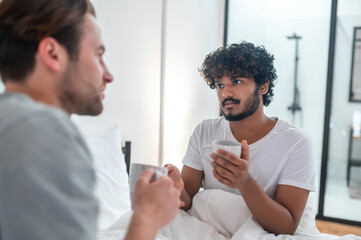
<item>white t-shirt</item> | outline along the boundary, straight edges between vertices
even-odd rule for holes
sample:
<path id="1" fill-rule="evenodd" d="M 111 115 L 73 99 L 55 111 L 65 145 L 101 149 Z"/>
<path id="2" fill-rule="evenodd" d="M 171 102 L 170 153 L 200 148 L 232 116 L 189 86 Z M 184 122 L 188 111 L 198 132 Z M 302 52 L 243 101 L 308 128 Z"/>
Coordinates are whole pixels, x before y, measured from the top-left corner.
<path id="1" fill-rule="evenodd" d="M 249 163 L 249 172 L 255 178 L 258 183 L 271 198 L 275 198 L 276 189 L 279 184 L 293 186 L 312 191 L 315 191 L 315 183 L 313 153 L 313 149 L 310 137 L 305 131 L 282 120 L 278 119 L 274 127 L 266 136 L 254 143 L 249 145 L 250 156 Z M 204 189 L 222 189 L 229 192 L 240 194 L 239 189 L 232 189 L 221 183 L 215 178 L 212 172 L 212 167 L 209 160 L 211 152 L 211 148 L 205 148 L 206 145 L 211 145 L 213 140 L 228 140 L 237 141 L 232 134 L 229 123 L 223 116 L 219 118 L 204 120 L 196 127 L 190 139 L 186 154 L 183 160 L 183 164 L 194 169 L 204 172 Z"/>

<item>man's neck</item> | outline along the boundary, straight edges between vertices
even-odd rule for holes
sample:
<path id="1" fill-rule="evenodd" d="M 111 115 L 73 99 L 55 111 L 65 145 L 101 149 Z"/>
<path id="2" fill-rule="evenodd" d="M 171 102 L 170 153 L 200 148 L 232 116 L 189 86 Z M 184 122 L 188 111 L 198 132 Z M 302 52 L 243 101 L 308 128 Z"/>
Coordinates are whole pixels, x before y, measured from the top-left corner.
<path id="1" fill-rule="evenodd" d="M 246 118 L 239 121 L 230 121 L 230 128 L 232 133 L 236 140 L 240 142 L 243 140 L 247 140 L 248 144 L 254 143 L 262 138 L 268 134 L 272 130 L 276 123 L 275 119 L 268 117 L 262 112 L 264 111 L 259 109 L 256 113 Z"/>

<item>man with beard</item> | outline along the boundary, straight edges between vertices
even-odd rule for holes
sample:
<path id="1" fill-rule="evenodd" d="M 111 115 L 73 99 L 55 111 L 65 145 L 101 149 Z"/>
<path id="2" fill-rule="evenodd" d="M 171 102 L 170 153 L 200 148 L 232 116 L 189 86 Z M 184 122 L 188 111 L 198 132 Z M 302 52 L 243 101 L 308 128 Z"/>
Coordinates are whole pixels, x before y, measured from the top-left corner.
<path id="1" fill-rule="evenodd" d="M 251 43 L 243 42 L 220 48 L 206 56 L 200 71 L 204 79 L 211 88 L 216 90 L 219 102 L 224 116 L 220 118 L 205 120 L 198 125 L 191 136 L 185 157 L 183 161 L 184 166 L 181 175 L 176 167 L 168 165 L 170 175 L 178 188 L 182 191 L 181 198 L 185 203 L 184 210 L 190 209 L 193 198 L 203 184 L 204 189 L 220 189 L 237 194 L 242 196 L 253 216 L 264 229 L 275 234 L 293 234 L 298 226 L 308 198 L 309 192 L 315 190 L 312 147 L 310 136 L 302 130 L 278 118 L 272 118 L 265 115 L 263 111 L 263 105 L 268 106 L 272 99 L 274 82 L 277 77 L 273 64 L 274 57 L 267 52 L 263 47 L 256 47 Z M 237 141 L 242 144 L 242 151 L 241 156 L 236 156 L 226 151 L 220 149 L 210 155 L 214 161 L 210 162 L 204 155 L 204 146 L 211 145 L 214 140 L 226 140 Z"/>
<path id="2" fill-rule="evenodd" d="M 94 194 L 95 176 L 90 153 L 78 130 L 70 121 L 69 114 L 96 115 L 101 114 L 103 107 L 102 102 L 106 85 L 114 80 L 103 61 L 104 47 L 92 4 L 87 0 L 1 0 L 0 5 L 0 74 L 5 87 L 5 93 L 0 94 L 0 239 L 58 240 L 89 240 L 96 239 L 97 231 L 98 204 Z M 134 211 L 126 239 L 154 239 L 158 229 L 173 219 L 178 214 L 180 193 L 174 186 L 172 180 L 166 177 L 151 183 L 154 170 L 146 170 L 141 176 L 134 193 Z"/>

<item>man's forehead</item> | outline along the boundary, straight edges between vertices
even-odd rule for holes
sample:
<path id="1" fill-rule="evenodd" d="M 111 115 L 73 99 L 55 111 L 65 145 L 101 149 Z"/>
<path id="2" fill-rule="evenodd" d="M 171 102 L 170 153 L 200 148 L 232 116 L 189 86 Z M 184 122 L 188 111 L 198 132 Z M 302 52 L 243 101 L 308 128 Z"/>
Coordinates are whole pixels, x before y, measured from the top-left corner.
<path id="1" fill-rule="evenodd" d="M 236 79 L 243 79 L 254 80 L 254 77 L 252 75 L 248 74 L 223 74 L 222 76 L 215 78 L 214 79 L 215 82 L 222 82 L 224 78 L 225 77 L 231 80 Z"/>
<path id="2" fill-rule="evenodd" d="M 84 18 L 85 18 L 84 21 L 85 19 L 83 26 L 83 33 L 84 37 L 88 36 L 93 38 L 99 41 L 99 45 L 100 45 L 104 44 L 102 43 L 101 30 L 94 16 L 93 16 L 88 13 L 87 13 Z"/>
<path id="3" fill-rule="evenodd" d="M 227 70 L 228 71 L 223 71 L 223 73 L 219 75 L 214 78 L 216 81 L 216 79 L 218 80 L 224 77 L 231 78 L 252 78 L 252 75 L 245 71 L 241 70 L 237 72 L 233 72 L 235 71 L 230 72 Z"/>

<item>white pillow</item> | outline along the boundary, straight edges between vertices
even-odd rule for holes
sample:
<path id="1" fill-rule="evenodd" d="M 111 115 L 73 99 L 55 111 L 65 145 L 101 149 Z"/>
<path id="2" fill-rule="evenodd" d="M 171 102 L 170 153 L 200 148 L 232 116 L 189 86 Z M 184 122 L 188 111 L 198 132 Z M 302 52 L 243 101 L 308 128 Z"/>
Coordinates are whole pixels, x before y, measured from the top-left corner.
<path id="1" fill-rule="evenodd" d="M 126 166 L 121 148 L 121 144 L 120 129 L 118 125 L 114 125 L 99 135 L 85 139 L 94 158 L 94 166 L 97 178 L 97 182 L 95 190 L 95 193 L 99 200 L 100 206 L 100 213 L 98 221 L 98 226 L 100 230 L 102 230 L 109 226 L 124 213 L 131 209 L 129 190 L 128 177 L 126 170 Z"/>

